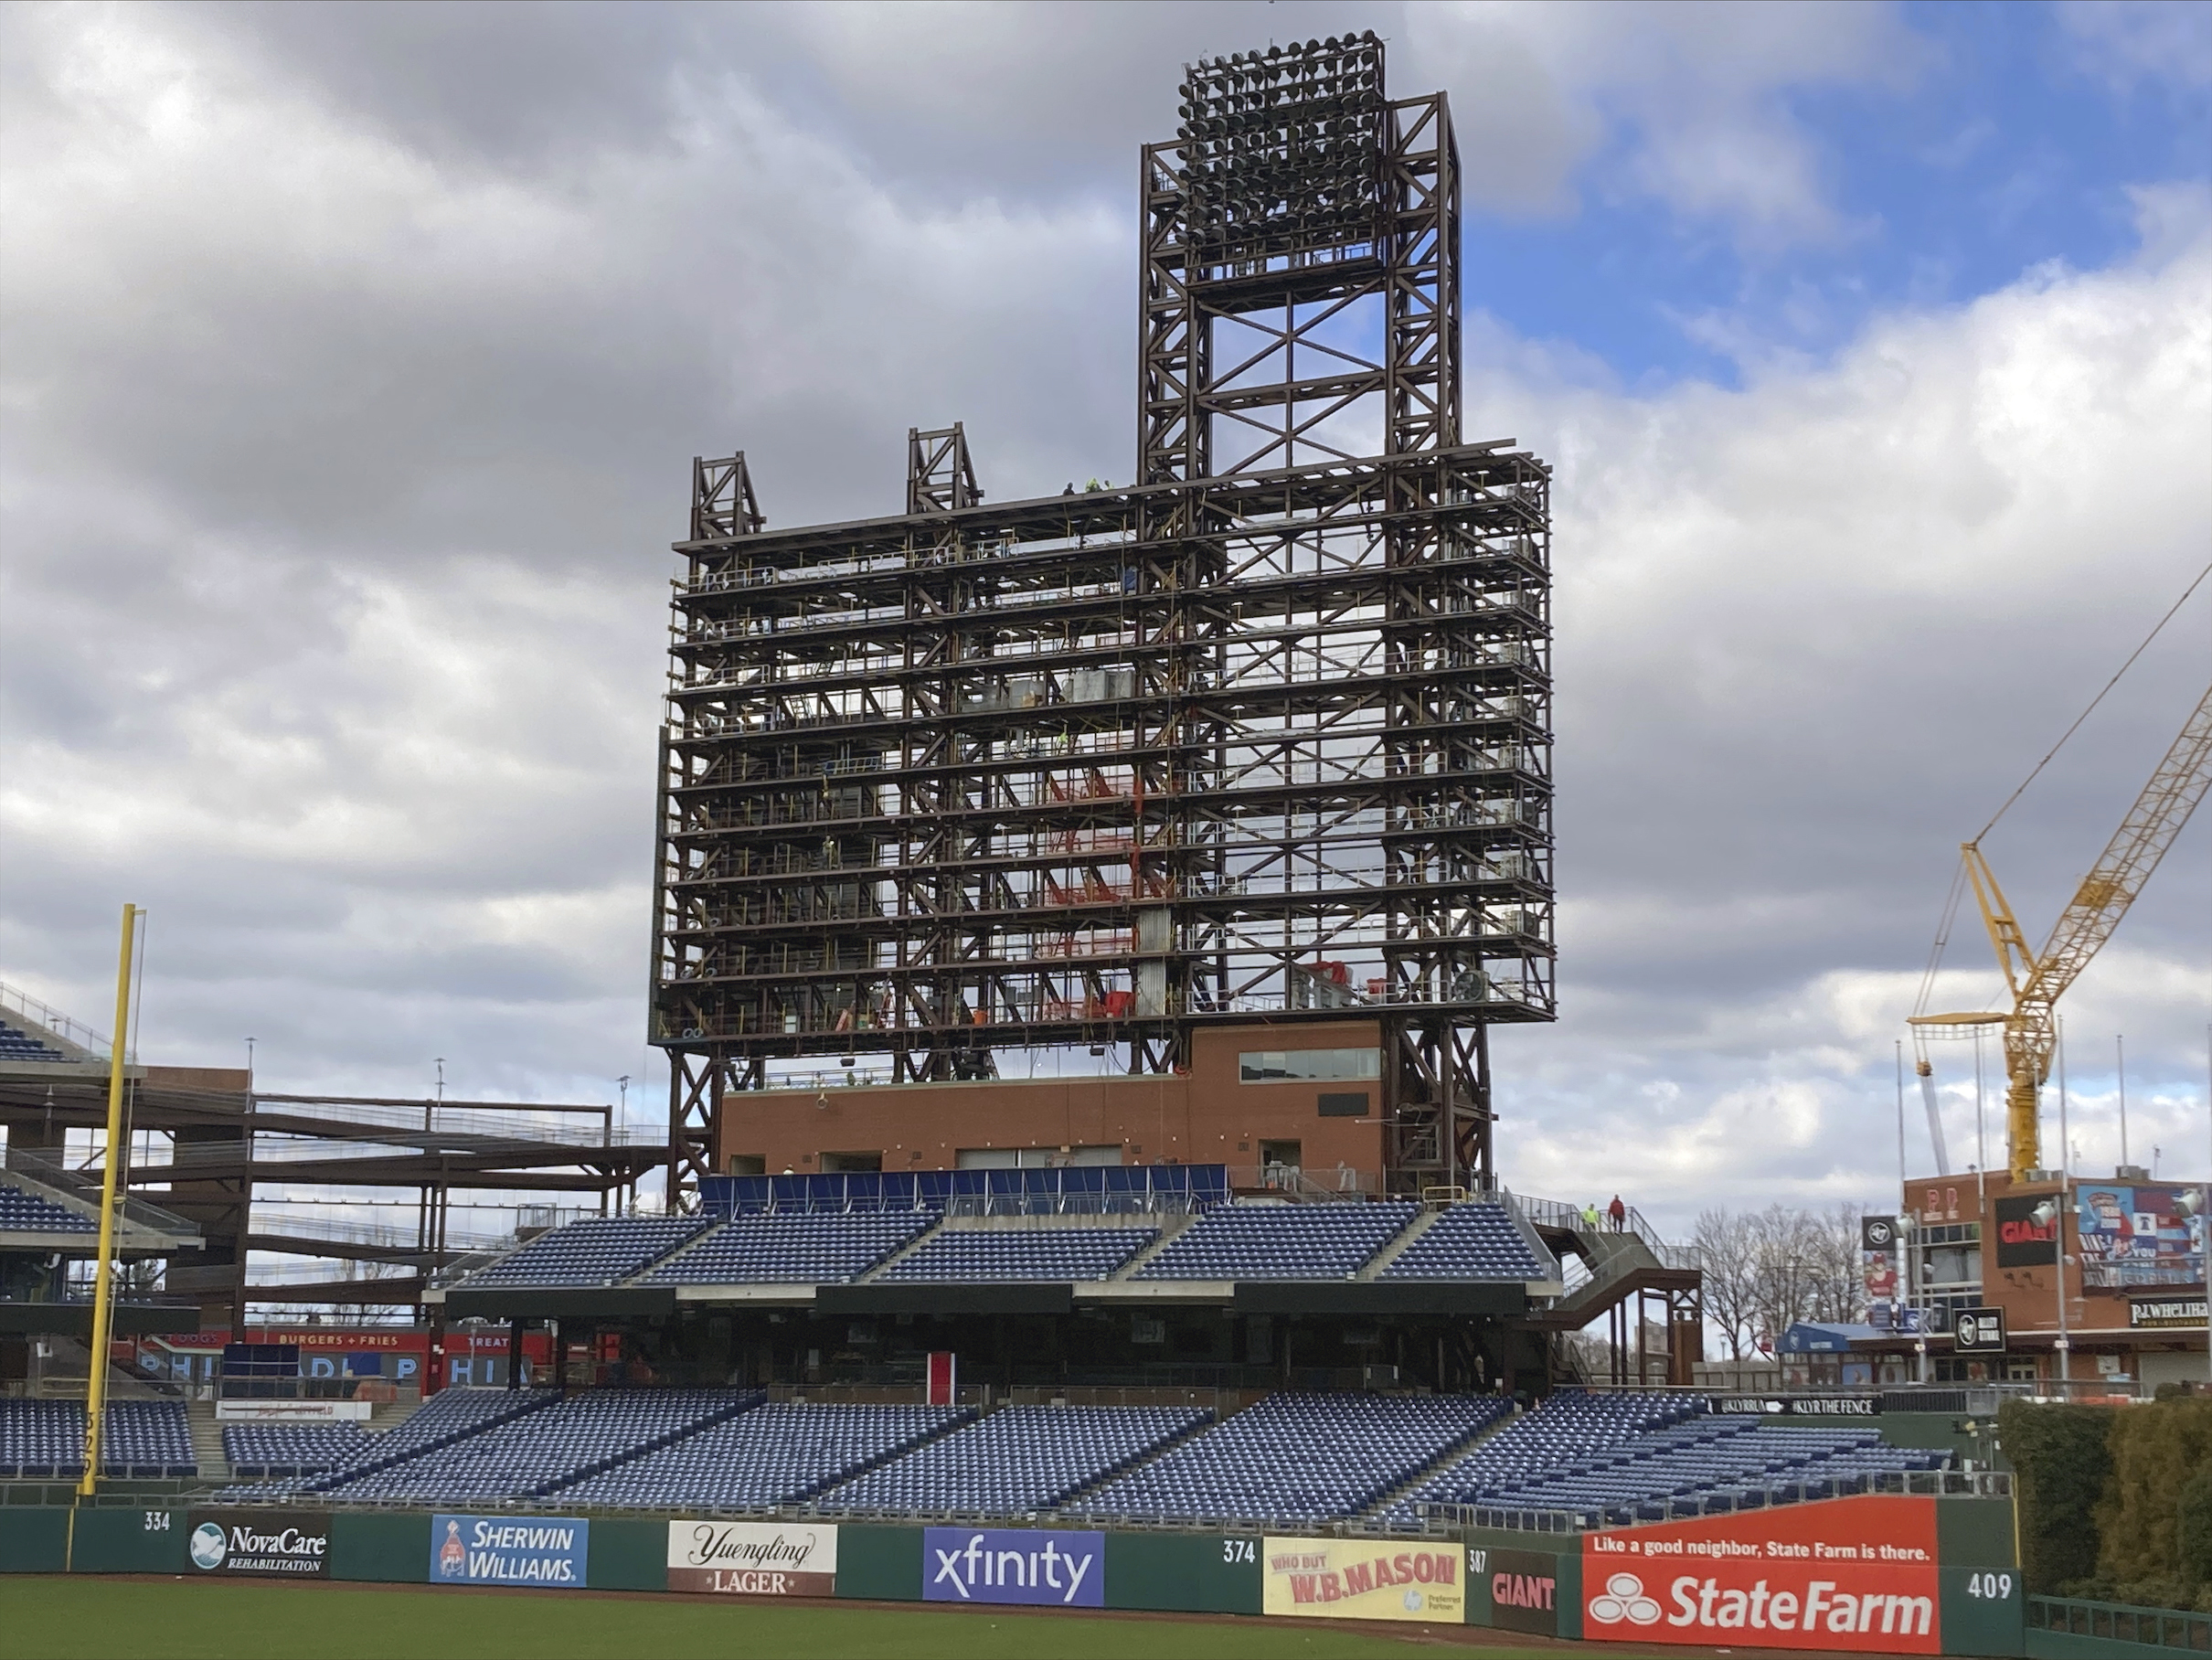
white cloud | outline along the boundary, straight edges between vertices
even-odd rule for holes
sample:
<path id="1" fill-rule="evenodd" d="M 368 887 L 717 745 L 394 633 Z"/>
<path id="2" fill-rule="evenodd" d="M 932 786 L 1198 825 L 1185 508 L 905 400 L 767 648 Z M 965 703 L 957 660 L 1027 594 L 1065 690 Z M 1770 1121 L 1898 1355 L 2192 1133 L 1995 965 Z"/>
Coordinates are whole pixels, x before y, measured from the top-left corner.
<path id="1" fill-rule="evenodd" d="M 640 1077 L 653 753 L 666 576 L 692 453 L 747 447 L 777 525 L 891 509 L 905 425 L 964 418 L 994 496 L 1127 464 L 1132 236 L 1120 96 L 1163 60 L 1237 43 L 1246 12 L 1149 12 L 1133 38 L 1048 40 L 992 12 L 974 67 L 940 53 L 922 92 L 892 84 L 921 24 L 845 40 L 862 14 L 646 14 L 634 39 L 594 12 L 559 12 L 526 44 L 556 113 L 479 97 L 498 12 L 442 13 L 454 37 L 426 57 L 407 12 L 273 14 L 17 8 L 0 109 L 0 976 L 93 1010 L 117 901 L 156 908 L 146 1039 L 177 1061 L 232 1062 L 248 1030 L 279 1081 L 417 1091 L 440 1053 L 463 1089 L 572 1098 Z M 1478 318 L 1469 332 L 1470 438 L 1511 433 L 1558 463 L 1563 1025 L 1498 1035 L 1508 1179 L 1569 1197 L 1617 1187 L 1654 1213 L 1683 1217 L 1715 1197 L 1880 1196 L 1895 1153 L 1890 1058 L 1954 854 L 2187 580 L 2212 533 L 2212 248 L 2201 188 L 2138 191 L 2143 251 L 2107 271 L 2040 270 L 1967 307 L 1879 315 L 1829 363 L 1745 356 L 1744 387 L 1624 390 L 1602 364 Z M 1786 106 L 1796 85 L 1890 85 L 1915 59 L 1893 13 L 1864 8 L 1710 12 L 1495 7 L 1408 14 L 1391 37 L 1401 88 L 1448 68 L 1466 152 L 1508 125 L 1526 143 L 1494 201 L 1535 208 L 1606 176 L 1749 239 L 1846 234 Z M 2201 608 L 2150 656 L 1991 843 L 2016 902 L 2039 920 L 2101 842 L 2201 681 Z M 2177 1145 L 2201 1042 L 2207 826 L 2196 825 L 2075 1000 L 2082 1029 L 2124 1029 Z M 1288 6 L 1271 27 L 1335 33 L 1368 13 Z M 897 93 L 909 103 L 847 133 L 821 111 Z M 995 179 L 975 158 L 1030 127 L 1042 135 Z M 1716 144 L 1757 154 L 1760 168 L 1700 175 Z M 1111 190 L 1054 158 L 1104 149 Z M 1100 66 L 1079 97 L 1056 91 L 1067 63 Z M 1962 931 L 1957 991 L 1982 972 Z"/>
<path id="2" fill-rule="evenodd" d="M 2146 83 L 2164 83 L 2178 91 L 2192 92 L 2212 85 L 2212 8 L 2188 0 L 2065 0 L 2056 8 L 2079 67 L 2123 95 Z"/>

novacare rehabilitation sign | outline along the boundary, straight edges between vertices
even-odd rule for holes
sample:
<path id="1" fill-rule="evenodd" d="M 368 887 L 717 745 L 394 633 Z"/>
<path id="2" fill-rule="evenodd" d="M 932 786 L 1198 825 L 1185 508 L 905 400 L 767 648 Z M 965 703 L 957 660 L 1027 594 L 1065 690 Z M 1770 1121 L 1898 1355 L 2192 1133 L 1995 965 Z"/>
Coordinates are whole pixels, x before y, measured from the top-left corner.
<path id="1" fill-rule="evenodd" d="M 1941 1653 L 1934 1498 L 1867 1495 L 1585 1534 L 1582 1544 L 1583 1636 L 1588 1640 L 1666 1644 L 1934 1655 Z"/>
<path id="2" fill-rule="evenodd" d="M 438 1515 L 433 1517 L 429 1577 L 431 1583 L 469 1583 L 580 1588 L 586 1584 L 590 1523 L 583 1519 Z"/>

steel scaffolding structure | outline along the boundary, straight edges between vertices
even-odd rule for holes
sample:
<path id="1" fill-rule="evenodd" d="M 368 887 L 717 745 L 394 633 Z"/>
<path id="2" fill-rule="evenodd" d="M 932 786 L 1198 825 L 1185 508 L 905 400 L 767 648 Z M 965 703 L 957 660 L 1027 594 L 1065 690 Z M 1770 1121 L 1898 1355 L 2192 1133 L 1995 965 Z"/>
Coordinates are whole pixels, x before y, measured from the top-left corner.
<path id="1" fill-rule="evenodd" d="M 1197 65 L 1187 72 L 1179 139 L 1145 149 L 1139 484 L 984 506 L 962 428 L 910 432 L 906 515 L 770 533 L 742 455 L 697 463 L 686 573 L 675 583 L 668 720 L 663 737 L 652 1039 L 670 1053 L 672 1176 L 702 1172 L 722 1103 L 803 1058 L 888 1057 L 896 1081 L 991 1080 L 1007 1050 L 1085 1047 L 1133 1074 L 1183 1068 L 1200 1027 L 1369 1017 L 1380 1025 L 1388 1168 L 1401 1188 L 1490 1175 L 1488 1025 L 1552 1019 L 1548 468 L 1510 442 L 1459 443 L 1457 165 L 1444 98 L 1385 99 L 1380 44 L 1368 36 Z"/>

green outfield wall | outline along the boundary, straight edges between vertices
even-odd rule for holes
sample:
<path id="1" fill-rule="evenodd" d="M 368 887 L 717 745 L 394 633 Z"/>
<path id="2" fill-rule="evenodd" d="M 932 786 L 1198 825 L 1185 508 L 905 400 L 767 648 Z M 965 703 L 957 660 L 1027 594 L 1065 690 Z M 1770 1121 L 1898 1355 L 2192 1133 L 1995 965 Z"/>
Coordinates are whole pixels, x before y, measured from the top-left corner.
<path id="1" fill-rule="evenodd" d="M 1475 1527 L 1458 1539 L 969 1526 L 935 1527 L 675 1516 L 578 1516 L 180 1506 L 0 1507 L 0 1571 L 312 1578 L 330 1580 L 842 1598 L 867 1601 L 1457 1623 L 1594 1644 L 1686 1642 L 2014 1656 L 2067 1649 L 2069 1639 L 2028 1631 L 2007 1501 L 1863 1496 L 1578 1536 Z M 1804 1603 L 1811 1583 L 1830 1617 L 1839 1600 L 1892 1614 L 1928 1603 L 1926 1643 L 1893 1649 L 1774 1631 L 1688 1631 L 1693 1610 L 1727 1618 L 1731 1586 L 1756 1585 L 1761 1610 Z"/>

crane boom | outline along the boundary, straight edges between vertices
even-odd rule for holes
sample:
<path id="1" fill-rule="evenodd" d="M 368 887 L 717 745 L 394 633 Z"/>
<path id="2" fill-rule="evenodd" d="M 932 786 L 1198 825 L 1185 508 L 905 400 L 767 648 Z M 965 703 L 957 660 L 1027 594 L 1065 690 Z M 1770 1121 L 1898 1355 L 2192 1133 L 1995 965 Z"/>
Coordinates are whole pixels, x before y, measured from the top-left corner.
<path id="1" fill-rule="evenodd" d="M 2212 783 L 2212 688 L 2207 690 L 2056 922 L 2041 952 L 2030 954 L 2009 905 L 1975 842 L 1962 848 L 1983 920 L 2015 1002 L 2005 1020 L 2010 1170 L 2016 1180 L 2039 1165 L 2038 1093 L 2048 1074 L 2057 1036 L 2056 1004 L 2111 936 Z M 1957 1024 L 1961 1016 L 1920 1016 L 1916 1024 Z"/>

